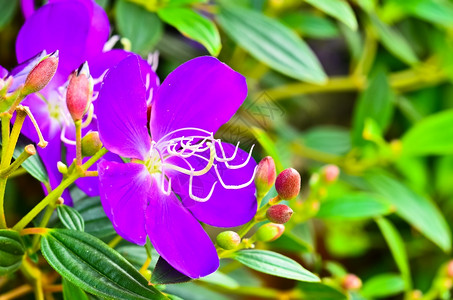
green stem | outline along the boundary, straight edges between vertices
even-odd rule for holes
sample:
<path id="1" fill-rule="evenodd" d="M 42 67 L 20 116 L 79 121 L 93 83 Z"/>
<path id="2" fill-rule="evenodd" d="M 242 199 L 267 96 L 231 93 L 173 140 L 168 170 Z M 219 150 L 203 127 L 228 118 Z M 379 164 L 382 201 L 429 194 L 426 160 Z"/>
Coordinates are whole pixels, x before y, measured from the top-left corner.
<path id="1" fill-rule="evenodd" d="M 1 116 L 1 120 L 2 142 L 2 152 L 1 159 L 0 168 L 4 168 L 8 165 L 6 157 L 7 152 L 7 148 L 9 144 L 10 134 L 10 126 L 11 114 L 7 113 L 3 113 Z M 6 183 L 7 179 L 5 178 L 0 178 L 0 229 L 7 228 L 6 219 L 4 209 L 4 199 L 6 187 Z"/>
<path id="2" fill-rule="evenodd" d="M 81 120 L 77 120 L 75 121 L 76 137 L 76 158 L 77 164 L 78 166 L 82 165 L 82 145 L 81 147 L 82 134 L 81 129 L 82 131 L 82 122 Z"/>
<path id="3" fill-rule="evenodd" d="M 8 144 L 6 146 L 6 153 L 4 159 L 5 159 L 5 163 L 4 165 L 2 160 L 2 166 L 1 164 L 2 169 L 9 165 L 12 158 L 22 127 L 23 124 L 27 115 L 26 112 L 18 108 L 17 110 L 16 117 L 10 136 Z"/>
<path id="4" fill-rule="evenodd" d="M 9 178 L 11 178 L 23 175 L 28 173 L 26 169 L 22 168 L 20 168 L 16 170 L 11 174 L 10 173 Z"/>
<path id="5" fill-rule="evenodd" d="M 105 154 L 109 151 L 103 148 L 100 150 L 84 164 L 78 168 L 75 168 L 75 171 L 62 181 L 59 186 L 52 191 L 27 214 L 13 227 L 14 230 L 19 231 L 21 230 L 37 216 L 41 211 L 60 196 L 66 188 L 70 186 L 73 182 L 79 178 L 84 176 L 84 172 L 90 167 Z"/>
<path id="6" fill-rule="evenodd" d="M 31 152 L 26 149 L 27 150 L 24 150 L 14 162 L 10 165 L 4 169 L 0 170 L 0 177 L 7 179 L 5 178 L 7 178 L 15 171 L 21 166 L 21 164 L 31 156 L 37 153 L 35 151 Z"/>
<path id="7" fill-rule="evenodd" d="M 58 201 L 58 197 L 57 200 L 52 204 L 48 206 L 47 207 L 46 209 L 39 225 L 40 228 L 45 228 L 47 225 L 55 209 L 56 205 L 56 201 Z M 41 237 L 41 235 L 36 235 L 33 237 L 32 246 L 32 253 L 36 252 L 39 248 L 39 244 Z"/>

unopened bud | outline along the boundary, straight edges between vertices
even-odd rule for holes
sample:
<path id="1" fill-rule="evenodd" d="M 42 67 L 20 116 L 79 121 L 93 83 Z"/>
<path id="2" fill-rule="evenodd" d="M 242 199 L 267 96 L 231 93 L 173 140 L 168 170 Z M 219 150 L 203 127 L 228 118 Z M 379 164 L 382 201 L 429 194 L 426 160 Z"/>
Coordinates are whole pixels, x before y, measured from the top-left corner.
<path id="1" fill-rule="evenodd" d="M 56 205 L 63 205 L 64 203 L 64 199 L 61 197 L 59 197 L 56 202 Z"/>
<path id="2" fill-rule="evenodd" d="M 82 156 L 87 157 L 92 156 L 95 154 L 101 149 L 103 145 L 99 137 L 99 133 L 96 131 L 92 131 L 88 133 L 82 138 Z"/>
<path id="3" fill-rule="evenodd" d="M 335 165 L 327 165 L 325 166 L 324 166 L 321 172 L 326 183 L 332 183 L 336 181 L 340 173 L 340 169 Z"/>
<path id="4" fill-rule="evenodd" d="M 359 290 L 362 286 L 362 282 L 360 278 L 353 274 L 346 274 L 348 275 L 344 276 L 341 283 L 342 287 L 346 290 Z"/>
<path id="5" fill-rule="evenodd" d="M 257 193 L 259 197 L 261 197 L 267 194 L 274 184 L 276 179 L 276 170 L 274 161 L 272 157 L 268 156 L 261 160 L 257 167 L 255 179 L 255 184 L 257 189 Z"/>
<path id="6" fill-rule="evenodd" d="M 293 213 L 293 210 L 288 206 L 284 204 L 279 204 L 271 206 L 268 210 L 267 209 L 266 215 L 269 220 L 274 223 L 281 224 L 283 224 L 289 221 Z"/>
<path id="7" fill-rule="evenodd" d="M 281 224 L 269 223 L 262 226 L 258 229 L 256 233 L 256 237 L 258 241 L 268 242 L 269 241 L 273 241 L 279 238 L 283 233 L 285 229 L 284 225 Z"/>
<path id="8" fill-rule="evenodd" d="M 285 200 L 289 200 L 293 199 L 297 197 L 300 191 L 301 187 L 301 179 L 300 175 L 294 168 L 289 168 L 284 170 L 278 175 L 276 180 L 275 187 L 280 198 Z"/>
<path id="9" fill-rule="evenodd" d="M 60 161 L 57 162 L 57 167 L 58 171 L 62 174 L 66 174 L 68 173 L 68 169 L 67 165 Z"/>
<path id="10" fill-rule="evenodd" d="M 39 91 L 45 87 L 48 84 L 55 74 L 58 66 L 59 58 L 59 54 L 58 50 L 45 57 L 31 70 L 26 79 L 24 85 L 22 89 L 22 95 L 28 95 Z"/>
<path id="11" fill-rule="evenodd" d="M 81 120 L 87 111 L 90 105 L 93 92 L 93 82 L 92 78 L 89 73 L 88 65 L 86 62 L 80 66 L 78 70 L 73 73 L 70 78 L 66 96 L 66 103 L 69 111 L 74 121 Z"/>
<path id="12" fill-rule="evenodd" d="M 448 277 L 453 278 L 453 260 L 450 260 L 447 264 L 446 270 L 447 274 Z"/>
<path id="13" fill-rule="evenodd" d="M 222 248 L 226 250 L 230 250 L 234 249 L 240 244 L 241 240 L 241 238 L 236 232 L 232 231 L 225 231 L 216 236 L 216 240 L 217 244 Z"/>

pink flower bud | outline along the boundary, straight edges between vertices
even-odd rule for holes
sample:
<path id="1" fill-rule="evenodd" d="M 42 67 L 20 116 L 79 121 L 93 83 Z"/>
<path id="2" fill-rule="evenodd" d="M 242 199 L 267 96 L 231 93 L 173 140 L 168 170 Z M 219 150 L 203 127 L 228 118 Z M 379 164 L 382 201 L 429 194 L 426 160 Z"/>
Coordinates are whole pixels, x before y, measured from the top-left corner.
<path id="1" fill-rule="evenodd" d="M 344 276 L 341 283 L 342 287 L 346 290 L 359 290 L 362 286 L 362 282 L 360 278 L 353 274 L 346 274 L 348 275 Z"/>
<path id="2" fill-rule="evenodd" d="M 267 209 L 266 215 L 269 220 L 274 223 L 281 224 L 283 224 L 289 221 L 293 213 L 293 210 L 288 206 L 284 204 L 279 204 L 271 206 L 268 210 Z"/>
<path id="3" fill-rule="evenodd" d="M 289 168 L 282 171 L 277 177 L 275 185 L 277 192 L 281 199 L 289 200 L 293 199 L 297 197 L 300 191 L 301 187 L 301 179 L 300 175 L 294 168 Z"/>
<path id="4" fill-rule="evenodd" d="M 257 193 L 259 197 L 265 196 L 274 184 L 276 179 L 276 170 L 274 161 L 272 157 L 268 156 L 261 160 L 257 167 L 255 179 L 255 184 L 257 189 Z"/>
<path id="5" fill-rule="evenodd" d="M 327 165 L 322 169 L 322 173 L 324 180 L 328 183 L 332 183 L 336 181 L 340 173 L 340 169 L 335 165 Z"/>
<path id="6" fill-rule="evenodd" d="M 24 85 L 22 89 L 22 95 L 28 95 L 39 91 L 45 87 L 48 84 L 55 74 L 58 66 L 59 58 L 59 54 L 57 50 L 42 59 L 31 71 L 28 75 L 25 81 Z"/>
<path id="7" fill-rule="evenodd" d="M 82 138 L 82 156 L 86 157 L 91 156 L 92 156 L 96 153 L 101 149 L 103 145 L 99 137 L 99 133 L 96 131 L 92 131 L 88 133 Z"/>
<path id="8" fill-rule="evenodd" d="M 447 271 L 447 276 L 451 278 L 453 278 L 453 260 L 450 260 L 447 264 L 446 273 Z"/>
<path id="9" fill-rule="evenodd" d="M 258 241 L 268 242 L 269 241 L 273 241 L 279 238 L 283 233 L 285 229 L 284 225 L 281 224 L 269 223 L 262 226 L 258 229 L 256 233 L 256 237 Z"/>
<path id="10" fill-rule="evenodd" d="M 72 74 L 69 83 L 66 96 L 66 103 L 69 111 L 74 121 L 81 120 L 87 111 L 90 105 L 93 91 L 93 82 L 92 78 L 89 73 L 88 65 L 85 61 L 77 71 Z"/>
<path id="11" fill-rule="evenodd" d="M 232 231 L 225 231 L 216 236 L 216 240 L 217 244 L 222 248 L 226 250 L 230 250 L 234 249 L 240 244 L 241 240 L 241 238 L 236 232 Z"/>

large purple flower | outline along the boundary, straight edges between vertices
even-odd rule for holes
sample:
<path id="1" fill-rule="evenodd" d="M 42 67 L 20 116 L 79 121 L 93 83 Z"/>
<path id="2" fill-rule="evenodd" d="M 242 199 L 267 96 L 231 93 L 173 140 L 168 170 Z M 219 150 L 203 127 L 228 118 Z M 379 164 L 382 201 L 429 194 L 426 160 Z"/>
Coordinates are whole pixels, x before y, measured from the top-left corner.
<path id="1" fill-rule="evenodd" d="M 67 147 L 67 160 L 70 164 L 75 156 L 75 127 L 66 106 L 66 89 L 69 75 L 84 62 L 88 61 L 91 74 L 98 84 L 107 70 L 129 55 L 130 53 L 120 50 L 103 51 L 109 35 L 109 23 L 106 13 L 92 0 L 49 0 L 48 3 L 35 11 L 31 0 L 21 1 L 27 18 L 20 31 L 16 43 L 16 50 L 18 62 L 23 62 L 42 50 L 49 52 L 59 50 L 60 56 L 59 67 L 53 79 L 46 88 L 37 95 L 30 95 L 22 103 L 29 106 L 35 117 L 44 137 L 50 143 L 46 149 L 37 149 L 48 171 L 51 187 L 54 187 L 60 183 L 62 176 L 57 169 L 57 162 L 62 160 L 62 146 Z M 98 194 L 97 182 L 95 178 L 85 178 L 76 181 L 91 197 Z M 31 122 L 26 120 L 22 132 L 34 142 L 38 142 L 38 137 Z M 142 62 L 142 72 L 146 74 L 154 74 L 148 64 Z M 96 117 L 90 126 L 84 129 L 84 133 L 90 130 L 96 130 Z M 64 198 L 70 202 L 69 194 L 65 193 Z M 96 93 L 100 85 L 99 83 L 94 89 Z"/>
<path id="2" fill-rule="evenodd" d="M 98 165 L 100 183 L 101 201 L 107 215 L 120 235 L 131 242 L 143 245 L 148 237 L 159 254 L 177 270 L 193 278 L 205 276 L 217 270 L 219 262 L 214 245 L 198 221 L 214 226 L 231 227 L 246 223 L 254 216 L 257 206 L 253 181 L 256 164 L 249 154 L 234 146 L 215 139 L 214 134 L 220 126 L 229 120 L 245 99 L 247 92 L 245 78 L 213 57 L 199 57 L 180 66 L 169 75 L 158 89 L 152 105 L 151 119 L 148 132 L 146 96 L 146 85 L 140 72 L 139 61 L 136 56 L 129 56 L 108 72 L 101 88 L 98 101 L 98 116 L 100 137 L 105 147 L 112 152 L 131 160 L 127 163 L 120 163 L 103 160 Z"/>

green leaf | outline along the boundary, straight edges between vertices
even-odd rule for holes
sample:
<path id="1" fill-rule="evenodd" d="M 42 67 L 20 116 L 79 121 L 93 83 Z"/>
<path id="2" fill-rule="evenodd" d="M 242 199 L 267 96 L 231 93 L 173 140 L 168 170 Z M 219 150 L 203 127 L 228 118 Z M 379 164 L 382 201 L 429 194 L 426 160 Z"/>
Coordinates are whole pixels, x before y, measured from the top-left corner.
<path id="1" fill-rule="evenodd" d="M 321 126 L 317 127 L 314 127 L 306 132 L 303 136 L 304 143 L 306 147 L 330 154 L 335 154 L 339 155 L 346 154 L 351 148 L 351 139 L 350 134 L 348 130 L 340 127 L 328 126 Z"/>
<path id="2" fill-rule="evenodd" d="M 63 299 L 66 300 L 89 300 L 89 299 L 85 292 L 81 289 L 73 284 L 69 281 L 64 278 L 62 279 L 63 291 Z"/>
<path id="3" fill-rule="evenodd" d="M 66 205 L 58 205 L 57 208 L 58 215 L 61 221 L 66 228 L 74 230 L 84 231 L 85 224 L 83 218 L 78 211 L 73 208 Z"/>
<path id="4" fill-rule="evenodd" d="M 370 15 L 371 22 L 375 28 L 380 39 L 383 45 L 388 51 L 407 64 L 412 65 L 418 63 L 418 59 L 412 48 L 405 38 L 396 30 L 384 23 L 380 20 L 374 15 Z"/>
<path id="5" fill-rule="evenodd" d="M 142 55 L 147 55 L 154 47 L 161 37 L 163 32 L 163 27 L 161 21 L 155 13 L 150 12 L 138 5 L 124 0 L 120 0 L 115 4 L 116 17 L 116 21 L 119 33 L 124 37 L 130 40 L 131 44 L 131 50 Z"/>
<path id="6" fill-rule="evenodd" d="M 410 155 L 414 156 L 421 155 L 436 155 L 453 154 L 453 110 L 449 110 L 437 113 L 423 119 L 406 132 L 402 139 L 402 155 Z"/>
<path id="7" fill-rule="evenodd" d="M 335 23 L 328 19 L 323 17 L 312 14 L 301 12 L 294 12 L 284 16 L 282 20 L 286 25 L 299 32 L 304 36 L 315 38 L 326 39 L 331 38 L 338 37 L 339 31 Z"/>
<path id="8" fill-rule="evenodd" d="M 309 3 L 313 6 L 344 23 L 346 25 L 353 30 L 357 30 L 357 20 L 353 11 L 347 2 L 343 0 L 304 0 Z"/>
<path id="9" fill-rule="evenodd" d="M 19 0 L 10 0 L 6 1 L 0 1 L 0 29 L 6 26 L 11 20 L 15 14 L 19 5 Z"/>
<path id="10" fill-rule="evenodd" d="M 239 287 L 239 283 L 235 280 L 229 276 L 219 271 L 217 271 L 209 275 L 198 279 L 200 281 L 206 282 L 207 283 L 216 285 L 221 286 L 226 288 L 235 289 Z"/>
<path id="11" fill-rule="evenodd" d="M 264 250 L 242 250 L 232 254 L 231 258 L 232 258 L 253 269 L 265 273 L 280 277 L 292 279 L 301 281 L 316 282 L 321 280 L 317 276 L 305 269 L 297 262 L 287 257 L 275 252 Z"/>
<path id="12" fill-rule="evenodd" d="M 365 178 L 369 185 L 377 192 L 383 196 L 396 207 L 396 213 L 445 251 L 451 250 L 451 233 L 444 217 L 434 203 L 430 200 L 417 194 L 398 181 L 385 175 L 376 173 L 368 175 Z"/>
<path id="13" fill-rule="evenodd" d="M 269 136 L 265 131 L 261 129 L 256 127 L 252 127 L 251 130 L 252 133 L 260 144 L 264 149 L 267 154 L 267 155 L 271 156 L 274 160 L 276 167 L 278 173 L 282 171 L 284 168 L 284 166 L 277 150 L 275 144 Z"/>
<path id="14" fill-rule="evenodd" d="M 165 22 L 178 29 L 181 33 L 189 38 L 199 42 L 208 50 L 211 55 L 216 56 L 220 53 L 221 47 L 220 35 L 216 26 L 212 21 L 187 8 L 177 7 L 171 7 L 158 10 L 159 17 Z"/>
<path id="15" fill-rule="evenodd" d="M 407 0 L 405 1 L 393 1 L 403 8 L 406 12 L 420 19 L 425 20 L 431 23 L 446 27 L 453 27 L 453 6 L 450 2 L 446 1 L 430 0 Z"/>
<path id="16" fill-rule="evenodd" d="M 316 57 L 309 47 L 291 30 L 279 22 L 256 11 L 237 7 L 228 7 L 226 6 L 221 8 L 220 12 L 218 16 L 218 21 L 229 37 L 249 52 L 252 56 L 268 65 L 272 68 L 290 77 L 304 81 L 320 84 L 324 83 L 327 79 L 321 65 Z"/>
<path id="17" fill-rule="evenodd" d="M 297 299 L 310 300 L 344 300 L 348 299 L 345 294 L 342 293 L 338 290 L 325 284 L 319 283 L 303 282 L 298 283 L 298 289 L 300 297 Z"/>
<path id="18" fill-rule="evenodd" d="M 389 247 L 393 257 L 397 265 L 406 284 L 406 288 L 409 290 L 412 285 L 411 280 L 410 270 L 409 263 L 405 246 L 404 242 L 401 236 L 398 231 L 390 221 L 384 218 L 377 218 L 376 222 L 382 233 Z"/>
<path id="19" fill-rule="evenodd" d="M 25 250 L 23 242 L 18 232 L 8 229 L 0 229 L 0 275 L 9 274 L 17 270 L 21 265 Z"/>
<path id="20" fill-rule="evenodd" d="M 399 274 L 386 273 L 388 274 L 380 274 L 371 278 L 365 282 L 361 290 L 361 294 L 365 297 L 370 298 L 375 298 L 388 297 L 396 295 L 404 291 L 405 289 L 405 283 Z"/>
<path id="21" fill-rule="evenodd" d="M 105 10 L 109 4 L 109 1 L 111 0 L 96 0 L 96 3 L 99 5 Z"/>
<path id="22" fill-rule="evenodd" d="M 182 283 L 187 282 L 193 279 L 180 272 L 170 265 L 166 260 L 161 257 L 159 257 L 155 268 L 152 274 L 151 281 L 154 284 L 169 284 Z"/>
<path id="23" fill-rule="evenodd" d="M 344 195 L 340 197 L 323 202 L 316 217 L 323 218 L 346 219 L 362 219 L 371 218 L 391 213 L 393 209 L 391 204 L 381 198 L 371 194 L 361 193 L 359 194 L 354 194 Z"/>
<path id="24" fill-rule="evenodd" d="M 392 116 L 394 105 L 393 106 L 394 99 L 394 95 L 387 80 L 385 73 L 380 72 L 372 78 L 367 88 L 360 96 L 354 112 L 352 124 L 352 140 L 354 145 L 363 145 L 364 141 L 363 137 L 363 133 L 365 122 L 368 118 L 373 119 L 382 130 L 385 130 L 388 126 Z"/>
<path id="25" fill-rule="evenodd" d="M 119 253 L 131 263 L 138 269 L 142 268 L 141 267 L 148 257 L 145 247 L 136 245 L 124 245 L 116 248 L 117 252 Z M 159 257 L 157 252 L 153 247 L 151 257 L 151 262 L 149 268 L 154 269 Z"/>
<path id="26" fill-rule="evenodd" d="M 112 299 L 168 299 L 156 289 L 148 284 L 145 278 L 124 258 L 100 240 L 84 232 L 64 229 L 51 229 L 41 238 L 41 250 L 44 256 L 51 266 L 67 280 L 86 291 L 100 297 Z"/>
<path id="27" fill-rule="evenodd" d="M 84 221 L 85 225 L 85 232 L 86 232 L 99 238 L 103 238 L 112 236 L 116 234 L 111 222 L 106 215 L 98 197 L 90 199 L 86 198 L 81 201 L 76 202 L 74 207 L 81 215 Z"/>

